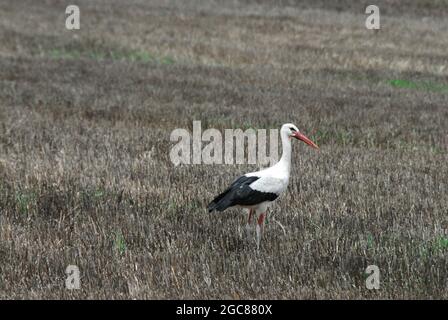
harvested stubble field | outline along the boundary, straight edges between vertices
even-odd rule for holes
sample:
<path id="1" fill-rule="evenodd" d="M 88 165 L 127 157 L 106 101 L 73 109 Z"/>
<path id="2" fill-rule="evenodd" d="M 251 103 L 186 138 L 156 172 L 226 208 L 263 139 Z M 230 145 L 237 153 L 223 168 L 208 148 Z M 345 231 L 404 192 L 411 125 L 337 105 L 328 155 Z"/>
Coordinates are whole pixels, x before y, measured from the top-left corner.
<path id="1" fill-rule="evenodd" d="M 264 1 L 109 1 L 1 0 L 0 11 L 0 298 L 319 298 L 448 298 L 448 26 L 446 1 L 379 1 L 382 29 L 377 32 L 364 28 L 366 3 L 354 1 Z M 319 153 L 297 142 L 293 147 L 293 171 L 288 192 L 270 209 L 260 252 L 256 251 L 255 240 L 245 238 L 245 217 L 239 209 L 210 215 L 205 210 L 207 203 L 238 174 L 259 168 L 252 165 L 173 165 L 169 158 L 171 132 L 176 128 L 192 128 L 192 120 L 202 120 L 202 128 L 279 128 L 282 123 L 293 122 L 321 146 Z M 65 7 L 74 1 L 81 9 L 81 30 L 65 30 Z M 66 266 L 77 265 L 82 273 L 80 290 L 65 289 Z M 366 290 L 366 266 L 377 265 L 380 271 L 380 290 Z"/>

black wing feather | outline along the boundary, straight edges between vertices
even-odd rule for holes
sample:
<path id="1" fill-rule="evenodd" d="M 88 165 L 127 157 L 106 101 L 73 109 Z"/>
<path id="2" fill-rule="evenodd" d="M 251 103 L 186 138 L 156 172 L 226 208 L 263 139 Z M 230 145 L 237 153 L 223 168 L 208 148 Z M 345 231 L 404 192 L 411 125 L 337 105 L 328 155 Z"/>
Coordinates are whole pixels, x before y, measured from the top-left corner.
<path id="1" fill-rule="evenodd" d="M 254 190 L 249 185 L 261 177 L 253 176 L 249 177 L 245 176 L 241 176 L 234 181 L 229 188 L 215 198 L 208 206 L 208 211 L 212 212 L 213 210 L 222 211 L 230 207 L 237 205 L 249 206 L 258 204 L 265 201 L 272 201 L 276 199 L 278 195 L 274 193 L 267 193 Z"/>

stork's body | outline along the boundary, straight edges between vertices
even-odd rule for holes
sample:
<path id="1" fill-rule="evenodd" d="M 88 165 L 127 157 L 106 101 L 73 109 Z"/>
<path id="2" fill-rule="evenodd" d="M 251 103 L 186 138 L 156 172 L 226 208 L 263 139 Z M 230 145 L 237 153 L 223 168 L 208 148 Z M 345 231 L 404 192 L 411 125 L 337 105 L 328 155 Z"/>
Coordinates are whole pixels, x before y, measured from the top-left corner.
<path id="1" fill-rule="evenodd" d="M 247 225 L 249 228 L 254 212 L 257 216 L 257 224 L 256 228 L 257 238 L 257 247 L 259 247 L 267 209 L 269 205 L 281 195 L 287 188 L 289 182 L 291 163 L 291 138 L 293 137 L 301 140 L 313 147 L 318 148 L 312 141 L 305 136 L 292 124 L 286 124 L 281 127 L 282 155 L 280 161 L 273 166 L 266 169 L 254 172 L 248 173 L 238 178 L 232 183 L 230 187 L 214 199 L 208 206 L 209 213 L 214 210 L 223 211 L 229 207 L 238 206 L 250 209 Z"/>

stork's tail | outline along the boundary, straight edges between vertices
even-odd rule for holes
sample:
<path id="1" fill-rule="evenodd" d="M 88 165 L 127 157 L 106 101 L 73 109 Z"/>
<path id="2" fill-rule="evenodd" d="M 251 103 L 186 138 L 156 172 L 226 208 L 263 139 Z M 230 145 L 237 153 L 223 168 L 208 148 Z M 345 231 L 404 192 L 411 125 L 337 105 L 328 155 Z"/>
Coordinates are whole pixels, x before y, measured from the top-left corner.
<path id="1" fill-rule="evenodd" d="M 209 213 L 214 211 L 215 210 L 219 211 L 223 211 L 232 205 L 232 202 L 230 193 L 230 189 L 225 191 L 216 197 L 213 201 L 209 203 L 207 208 Z"/>

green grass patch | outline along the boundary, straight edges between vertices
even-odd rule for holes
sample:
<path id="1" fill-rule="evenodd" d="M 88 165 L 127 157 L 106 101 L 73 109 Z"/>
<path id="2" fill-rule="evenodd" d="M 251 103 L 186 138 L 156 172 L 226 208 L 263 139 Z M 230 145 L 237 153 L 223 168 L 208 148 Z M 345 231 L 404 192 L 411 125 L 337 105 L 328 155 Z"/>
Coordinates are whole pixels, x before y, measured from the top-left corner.
<path id="1" fill-rule="evenodd" d="M 419 250 L 419 255 L 423 258 L 427 259 L 433 255 L 436 254 L 444 253 L 448 252 L 448 237 L 446 236 L 440 236 L 427 242 L 420 245 Z"/>
<path id="2" fill-rule="evenodd" d="M 367 237 L 366 241 L 366 245 L 368 249 L 373 249 L 375 245 L 375 239 L 374 239 L 372 234 L 368 234 Z"/>
<path id="3" fill-rule="evenodd" d="M 83 190 L 80 193 L 81 195 L 85 200 L 90 201 L 95 199 L 99 199 L 105 197 L 107 193 L 106 194 L 106 190 L 103 189 L 98 187 L 99 188 L 95 188 Z"/>
<path id="4" fill-rule="evenodd" d="M 34 204 L 36 200 L 36 195 L 32 192 L 24 191 L 20 191 L 16 193 L 15 197 L 17 210 L 22 214 L 27 214 L 30 209 L 30 207 Z"/>
<path id="5" fill-rule="evenodd" d="M 422 90 L 438 92 L 448 92 L 448 85 L 440 84 L 435 83 L 430 81 L 413 81 L 400 79 L 396 79 L 394 80 L 388 80 L 388 84 L 392 86 L 397 88 L 410 89 Z"/>
<path id="6" fill-rule="evenodd" d="M 116 231 L 118 232 L 114 232 L 114 249 L 116 250 L 118 254 L 122 255 L 126 252 L 127 248 L 126 242 L 121 231 Z"/>
<path id="7" fill-rule="evenodd" d="M 437 251 L 448 251 L 448 237 L 444 237 L 443 236 L 436 238 L 433 244 L 434 249 Z"/>

